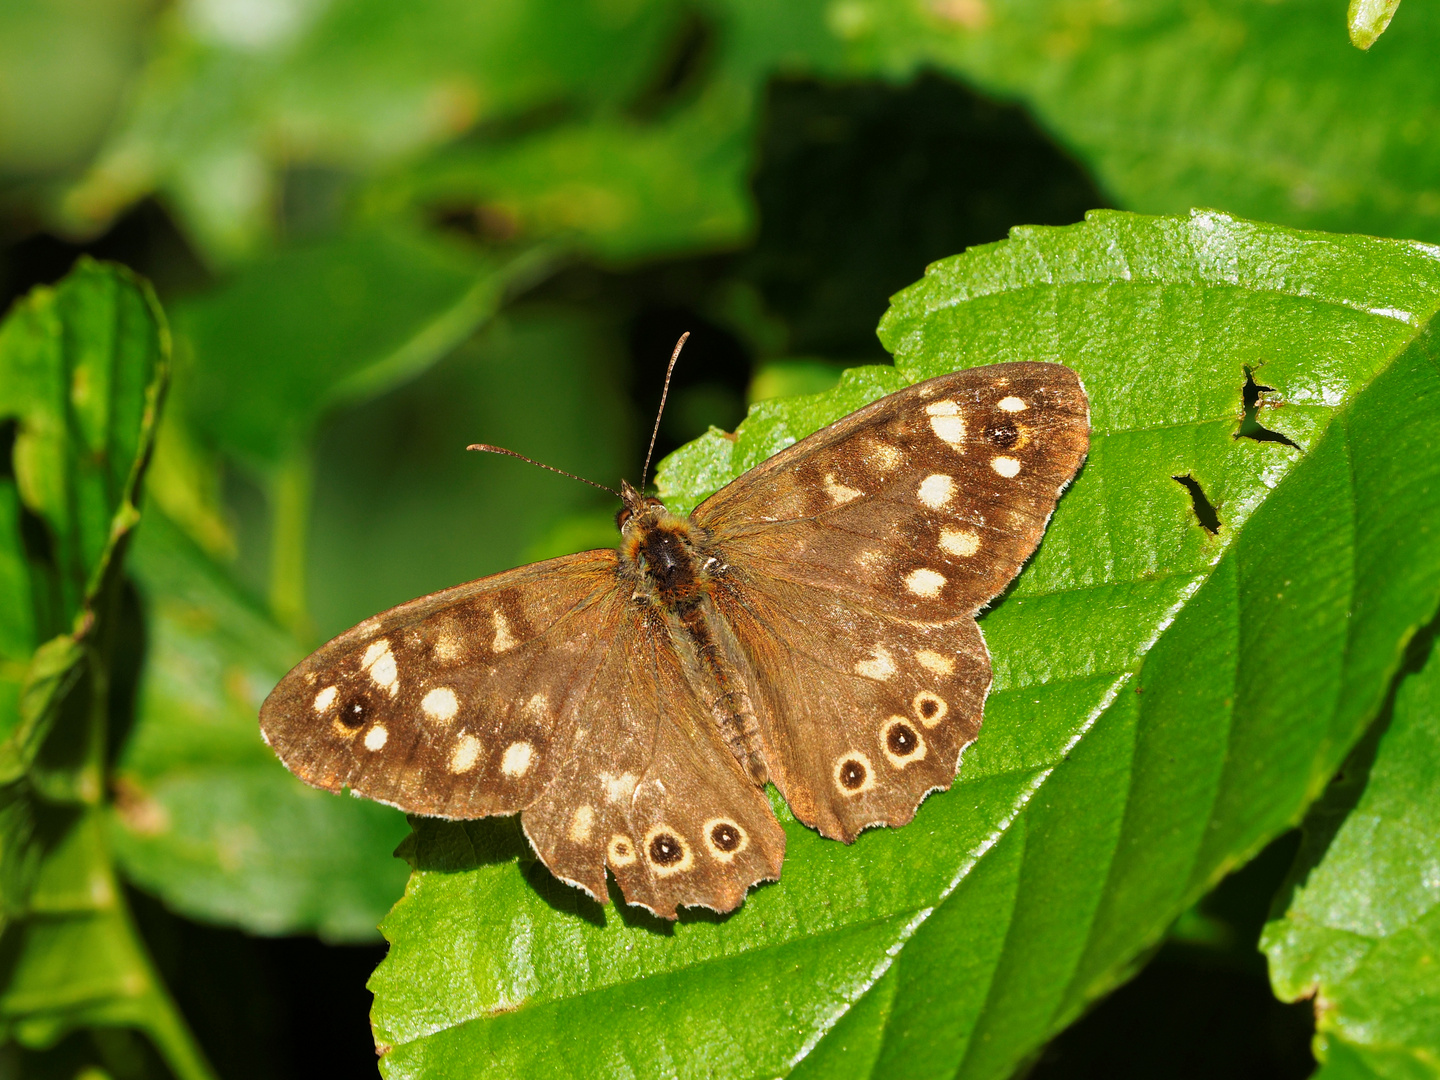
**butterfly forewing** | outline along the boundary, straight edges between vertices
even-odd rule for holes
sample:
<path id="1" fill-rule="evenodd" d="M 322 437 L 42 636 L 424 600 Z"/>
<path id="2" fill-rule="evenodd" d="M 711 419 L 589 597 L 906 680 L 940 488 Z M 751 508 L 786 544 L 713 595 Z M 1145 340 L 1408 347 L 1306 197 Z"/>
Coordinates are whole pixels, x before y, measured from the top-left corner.
<path id="1" fill-rule="evenodd" d="M 307 783 L 334 791 L 343 787 L 412 812 L 460 819 L 514 812 L 531 803 L 554 775 L 573 735 L 575 714 L 621 620 L 635 616 L 617 595 L 614 551 L 594 551 L 521 568 L 427 596 L 369 619 L 317 650 L 286 676 L 261 707 L 261 732 L 286 765 Z"/>
<path id="2" fill-rule="evenodd" d="M 971 369 L 928 380 L 888 396 L 784 450 L 715 494 L 694 511 L 693 520 L 713 531 L 728 560 L 804 585 L 842 592 L 857 603 L 917 619 L 942 620 L 973 613 L 1005 587 L 1037 546 L 1061 490 L 1073 477 L 1088 448 L 1088 403 L 1076 373 L 1058 364 L 1012 363 Z"/>

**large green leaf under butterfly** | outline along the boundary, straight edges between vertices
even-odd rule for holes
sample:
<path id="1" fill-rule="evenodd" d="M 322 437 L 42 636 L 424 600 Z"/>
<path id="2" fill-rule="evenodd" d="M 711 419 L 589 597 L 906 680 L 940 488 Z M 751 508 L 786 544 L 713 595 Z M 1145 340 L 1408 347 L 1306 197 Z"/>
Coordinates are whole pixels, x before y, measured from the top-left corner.
<path id="1" fill-rule="evenodd" d="M 848 849 L 787 821 L 787 872 L 728 919 L 682 919 L 672 932 L 624 908 L 608 911 L 551 882 L 505 823 L 420 824 L 406 852 L 418 870 L 383 928 L 393 948 L 371 982 L 387 1077 L 533 1073 L 1003 1077 L 1126 973 L 1178 913 L 1304 811 L 1377 709 L 1409 635 L 1440 601 L 1439 373 L 1430 324 L 1440 302 L 1440 251 L 1420 244 L 1296 232 L 1205 213 L 1158 219 L 1103 212 L 1072 228 L 1017 230 L 1010 239 L 939 263 L 896 300 L 880 332 L 897 365 L 851 372 L 833 393 L 757 406 L 733 439 L 713 434 L 672 457 L 659 476 L 669 504 L 686 506 L 799 437 L 904 384 L 954 369 L 1007 360 L 1061 361 L 1080 371 L 1092 402 L 1092 454 L 1024 574 L 982 622 L 996 666 L 984 727 L 950 792 L 931 797 L 906 829 L 868 832 Z M 1215 533 L 1198 524 L 1191 490 L 1175 478 L 1188 477 L 1220 518 Z M 1248 368 L 1259 391 L 1256 420 L 1239 439 Z"/>

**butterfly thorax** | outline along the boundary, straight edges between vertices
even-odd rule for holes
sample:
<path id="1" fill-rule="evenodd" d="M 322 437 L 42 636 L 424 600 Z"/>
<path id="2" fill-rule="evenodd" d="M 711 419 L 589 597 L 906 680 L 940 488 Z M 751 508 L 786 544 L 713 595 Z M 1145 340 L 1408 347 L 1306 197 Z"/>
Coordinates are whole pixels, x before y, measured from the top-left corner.
<path id="1" fill-rule="evenodd" d="M 625 504 L 617 518 L 622 534 L 617 573 L 631 588 L 632 600 L 644 607 L 647 617 L 664 624 L 684 658 L 697 694 L 707 703 L 724 740 L 748 776 L 757 784 L 765 783 L 769 774 L 761 746 L 760 729 L 740 666 L 745 662 L 729 635 L 722 641 L 723 629 L 708 598 L 726 567 L 707 531 L 667 510 L 659 499 L 641 495 L 627 483 L 621 486 Z"/>
<path id="2" fill-rule="evenodd" d="M 634 585 L 634 598 L 678 615 L 699 603 L 706 591 L 710 569 L 719 565 L 719 560 L 709 549 L 711 544 L 705 532 L 688 521 L 670 512 L 659 499 L 640 495 L 627 483 L 622 483 L 625 506 L 616 517 L 623 537 L 619 551 L 620 575 Z"/>

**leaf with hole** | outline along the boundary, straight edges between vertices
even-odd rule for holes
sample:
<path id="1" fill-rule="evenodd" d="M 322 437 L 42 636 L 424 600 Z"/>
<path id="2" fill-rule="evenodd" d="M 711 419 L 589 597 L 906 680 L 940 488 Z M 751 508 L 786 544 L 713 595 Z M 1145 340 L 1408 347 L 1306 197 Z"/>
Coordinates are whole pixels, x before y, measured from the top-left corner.
<path id="1" fill-rule="evenodd" d="M 713 433 L 669 458 L 658 474 L 663 495 L 680 509 L 807 433 L 898 386 L 957 368 L 1015 359 L 1065 362 L 1082 373 L 1092 404 L 1093 450 L 1028 568 L 982 620 L 997 676 L 982 731 L 950 792 L 932 796 L 906 828 L 865 832 L 852 848 L 825 841 L 786 818 L 786 873 L 726 919 L 692 915 L 670 930 L 625 907 L 602 909 L 555 881 L 533 860 L 512 822 L 420 823 L 406 853 L 416 872 L 383 928 L 392 950 L 371 981 L 386 1076 L 448 1075 L 481 1066 L 498 1076 L 550 1071 L 1004 1077 L 1120 979 L 1210 885 L 1300 816 L 1379 708 L 1406 639 L 1440 604 L 1440 551 L 1426 538 L 1440 526 L 1440 464 L 1425 450 L 1436 437 L 1440 383 L 1430 326 L 1440 302 L 1440 251 L 1413 243 L 1300 233 L 1208 213 L 1160 219 L 1099 212 L 1073 228 L 1015 230 L 1009 240 L 942 261 L 896 298 L 880 330 L 897 366 L 851 371 L 828 393 L 758 404 L 732 438 Z M 1267 423 L 1296 446 L 1234 437 L 1244 421 L 1247 366 L 1271 386 Z M 1201 528 L 1178 474 L 1200 482 L 1221 522 L 1217 534 Z"/>

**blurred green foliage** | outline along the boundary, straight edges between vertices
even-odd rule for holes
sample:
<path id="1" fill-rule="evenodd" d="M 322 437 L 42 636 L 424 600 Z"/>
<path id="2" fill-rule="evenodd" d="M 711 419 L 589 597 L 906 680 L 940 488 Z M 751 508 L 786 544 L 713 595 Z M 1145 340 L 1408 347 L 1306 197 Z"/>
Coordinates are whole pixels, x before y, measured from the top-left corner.
<path id="1" fill-rule="evenodd" d="M 1108 430 L 1056 523 L 1086 519 L 1048 543 L 1024 581 L 1114 587 L 1090 673 L 1210 693 L 1185 674 L 1230 597 L 1285 649 L 1266 671 L 1308 671 L 1323 651 L 1315 615 L 1265 601 L 1244 552 L 1314 546 L 1307 573 L 1427 540 L 1357 498 L 1350 525 L 1323 519 L 1337 460 L 1360 460 L 1349 426 L 1366 409 L 1410 407 L 1399 355 L 1429 333 L 1428 269 L 1432 250 L 1226 224 L 1224 244 L 1188 225 L 1101 218 L 1071 234 L 1032 233 L 941 266 L 904 295 L 875 339 L 888 295 L 920 278 L 925 265 L 1029 223 L 1068 224 L 1099 205 L 1179 215 L 1198 205 L 1284 225 L 1440 243 L 1440 16 L 1432 4 L 1353 4 L 1348 19 L 1331 3 L 1020 0 L 495 0 L 174 0 L 20 0 L 0 5 L 0 280 L 10 296 L 65 273 L 71 254 L 45 234 L 124 257 L 158 282 L 175 340 L 145 286 L 123 271 L 85 263 L 57 289 L 29 294 L 0 328 L 0 688 L 1 1019 L 19 1067 L 43 1075 L 163 1076 L 208 1069 L 154 971 L 166 949 L 135 934 L 124 890 L 133 885 L 187 918 L 262 934 L 373 942 L 408 873 L 390 854 L 410 828 L 394 810 L 303 789 L 259 742 L 254 713 L 278 675 L 316 643 L 386 606 L 517 562 L 613 542 L 612 509 L 589 488 L 462 448 L 493 441 L 605 483 L 637 472 L 666 357 L 680 329 L 697 330 L 673 388 L 661 449 L 699 439 L 660 469 L 664 491 L 682 506 L 801 434 L 908 378 L 966 364 L 1051 355 L 1082 367 Z M 977 1042 L 963 1069 L 1000 1076 L 1141 962 L 1171 919 L 1210 956 L 1255 954 L 1206 908 L 1183 909 L 1317 796 L 1388 684 L 1400 686 L 1359 755 L 1308 818 L 1292 899 L 1266 932 L 1277 990 L 1288 999 L 1320 989 L 1319 1042 L 1328 1075 L 1437 1076 L 1433 1042 L 1410 1018 L 1426 993 L 1436 881 L 1386 852 L 1435 861 L 1434 841 L 1399 809 L 1433 782 L 1434 712 L 1419 658 L 1395 675 L 1402 638 L 1431 615 L 1426 588 L 1382 557 L 1375 601 L 1347 600 L 1373 646 L 1343 708 L 1289 728 L 1258 674 L 1224 741 L 1194 750 L 1283 767 L 1215 788 L 1222 835 L 1189 847 L 1144 846 L 1149 877 L 1100 884 L 1042 853 L 1068 797 L 1093 810 L 1125 796 L 1192 826 L 1201 809 L 1143 789 L 1143 749 L 1114 750 L 1151 712 L 1107 721 L 1057 759 L 1085 703 L 1046 711 L 1050 743 L 1010 722 L 998 691 L 986 737 L 998 784 L 1054 768 L 1056 783 L 1026 807 L 997 794 L 968 817 L 955 796 L 926 805 L 961 832 L 1008 821 L 971 884 L 926 895 L 939 913 L 913 932 L 992 987 L 968 1019 L 924 1010 L 913 952 L 776 1060 L 763 1017 L 738 1034 L 770 1072 L 828 1068 L 954 1072 L 896 1034 L 904 1017 Z M 669 938 L 630 927 L 654 965 L 630 991 L 638 1008 L 679 986 L 705 949 L 739 949 L 765 905 L 784 907 L 813 856 L 817 880 L 898 877 L 920 827 L 809 855 L 800 830 L 784 886 L 758 892 L 735 921 Z M 568 925 L 503 829 L 478 828 L 508 859 L 485 866 L 489 935 L 532 906 L 538 928 Z M 1095 928 L 1043 927 L 1031 952 L 1004 942 L 997 898 L 1011 894 L 1018 926 L 1046 919 L 1031 876 L 1058 897 L 1098 888 Z M 987 620 L 1001 681 L 1063 693 L 1015 657 L 1040 598 L 1022 585 Z M 386 925 L 456 943 L 480 936 L 468 898 L 420 920 L 412 897 Z M 1015 1011 L 1052 960 L 1088 939 L 1071 988 L 1043 1010 Z M 494 1046 L 546 1040 L 524 1011 L 463 1029 Z M 1425 522 L 1418 479 L 1376 474 L 1360 484 Z M 281 1051 L 249 1048 L 214 1062 L 222 1075 L 279 1074 Z M 1214 538 L 1194 525 L 1176 470 L 1196 478 L 1224 524 Z M 890 946 L 879 931 L 815 993 L 850 986 Z M 555 944 L 543 964 L 583 984 L 576 958 L 618 936 Z M 1412 424 L 1402 464 L 1434 458 L 1423 408 Z M 1277 509 L 1292 466 L 1314 502 L 1305 512 Z M 943 876 L 957 871 L 956 842 L 912 860 Z M 376 1017 L 414 1031 L 402 994 L 378 1003 Z M 1233 437 L 1248 418 L 1304 449 Z M 132 489 L 152 445 L 144 520 L 137 530 Z M 1077 619 L 1034 617 L 1055 636 L 1087 641 Z M 974 950 L 944 926 L 981 908 Z M 1174 705 L 1178 737 L 1209 714 Z M 181 999 L 185 1019 L 203 1029 L 206 1006 Z M 1105 516 L 1127 500 L 1151 514 Z"/>

